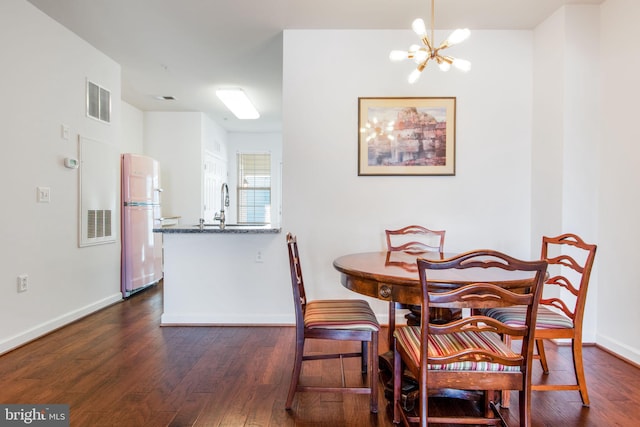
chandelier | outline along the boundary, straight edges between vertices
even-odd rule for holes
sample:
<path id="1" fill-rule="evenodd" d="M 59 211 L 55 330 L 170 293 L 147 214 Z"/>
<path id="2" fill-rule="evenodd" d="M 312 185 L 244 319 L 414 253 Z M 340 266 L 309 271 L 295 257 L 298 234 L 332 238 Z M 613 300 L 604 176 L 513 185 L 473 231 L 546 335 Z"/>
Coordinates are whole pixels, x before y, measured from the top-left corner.
<path id="1" fill-rule="evenodd" d="M 417 81 L 429 60 L 434 60 L 442 71 L 448 71 L 453 66 L 463 71 L 469 71 L 471 67 L 471 63 L 466 60 L 440 54 L 442 50 L 466 40 L 470 34 L 469 29 L 457 29 L 443 42 L 436 48 L 434 48 L 434 31 L 435 15 L 434 0 L 431 0 L 431 38 L 428 37 L 424 21 L 419 18 L 413 21 L 412 28 L 415 33 L 419 36 L 424 46 L 412 45 L 409 47 L 408 51 L 396 50 L 391 51 L 389 58 L 393 61 L 401 61 L 407 59 L 411 59 L 419 66 L 410 74 L 408 79 L 409 83 L 413 83 Z"/>

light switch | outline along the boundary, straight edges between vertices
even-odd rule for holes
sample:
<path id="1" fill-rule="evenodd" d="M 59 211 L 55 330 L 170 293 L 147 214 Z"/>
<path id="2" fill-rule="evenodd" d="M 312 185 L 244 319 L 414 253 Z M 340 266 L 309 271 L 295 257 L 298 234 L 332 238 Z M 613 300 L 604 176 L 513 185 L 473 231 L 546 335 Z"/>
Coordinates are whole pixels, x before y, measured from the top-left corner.
<path id="1" fill-rule="evenodd" d="M 63 124 L 62 126 L 61 124 L 61 138 L 65 140 L 69 140 L 70 135 L 70 131 L 69 126 Z"/>
<path id="2" fill-rule="evenodd" d="M 50 203 L 50 188 L 48 187 L 37 187 L 37 201 L 41 203 Z"/>

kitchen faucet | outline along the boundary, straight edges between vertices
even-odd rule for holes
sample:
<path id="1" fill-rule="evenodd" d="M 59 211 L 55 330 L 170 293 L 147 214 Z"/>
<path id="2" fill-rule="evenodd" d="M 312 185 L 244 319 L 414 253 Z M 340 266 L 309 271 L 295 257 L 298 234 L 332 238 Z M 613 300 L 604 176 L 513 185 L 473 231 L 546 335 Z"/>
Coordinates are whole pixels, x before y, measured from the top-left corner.
<path id="1" fill-rule="evenodd" d="M 215 214 L 214 220 L 220 221 L 220 229 L 225 229 L 225 207 L 229 207 L 229 192 L 227 184 L 224 182 L 221 186 L 221 211 Z"/>

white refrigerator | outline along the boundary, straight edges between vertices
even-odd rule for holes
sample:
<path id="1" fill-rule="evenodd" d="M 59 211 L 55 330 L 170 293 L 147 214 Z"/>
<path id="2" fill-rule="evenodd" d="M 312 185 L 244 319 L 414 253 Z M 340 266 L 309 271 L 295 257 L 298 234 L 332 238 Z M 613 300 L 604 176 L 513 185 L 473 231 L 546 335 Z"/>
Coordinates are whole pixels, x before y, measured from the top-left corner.
<path id="1" fill-rule="evenodd" d="M 122 249 L 121 286 L 123 297 L 126 298 L 137 292 L 157 283 L 163 277 L 162 266 L 162 233 L 154 233 L 152 229 L 161 227 L 161 212 L 160 195 L 162 191 L 160 184 L 158 162 L 152 158 L 136 154 L 122 154 Z"/>

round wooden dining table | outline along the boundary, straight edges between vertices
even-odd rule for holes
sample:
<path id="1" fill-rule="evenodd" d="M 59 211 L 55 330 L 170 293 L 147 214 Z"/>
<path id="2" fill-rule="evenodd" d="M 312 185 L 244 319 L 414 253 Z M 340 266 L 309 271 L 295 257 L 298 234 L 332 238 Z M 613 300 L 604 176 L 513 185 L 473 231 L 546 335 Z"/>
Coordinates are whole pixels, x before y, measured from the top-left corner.
<path id="1" fill-rule="evenodd" d="M 421 294 L 420 283 L 416 261 L 418 257 L 433 260 L 447 259 L 458 254 L 453 253 L 389 251 L 375 252 L 353 253 L 336 258 L 333 263 L 334 268 L 340 272 L 341 282 L 344 287 L 360 294 L 384 300 L 408 304 L 421 305 Z M 470 268 L 458 270 L 428 270 L 427 275 L 427 280 L 434 291 L 440 289 L 444 290 L 475 282 L 491 282 L 507 288 L 521 288 L 529 284 L 533 274 L 529 273 L 519 273 L 496 268 Z"/>

